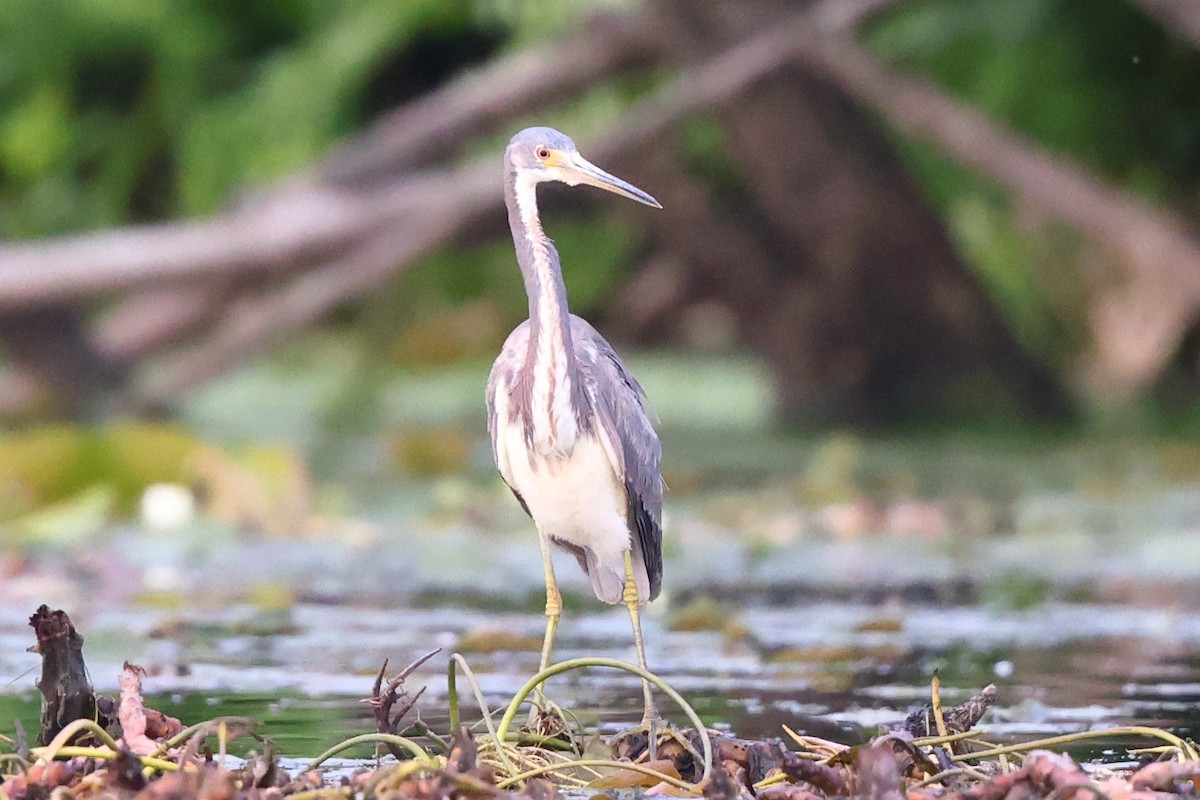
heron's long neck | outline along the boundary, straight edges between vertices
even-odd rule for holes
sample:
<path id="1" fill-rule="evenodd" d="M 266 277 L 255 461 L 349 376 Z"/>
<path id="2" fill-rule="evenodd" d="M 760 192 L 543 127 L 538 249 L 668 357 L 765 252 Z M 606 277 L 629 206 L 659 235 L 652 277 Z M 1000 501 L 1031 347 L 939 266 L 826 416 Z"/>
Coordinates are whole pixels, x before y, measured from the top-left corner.
<path id="1" fill-rule="evenodd" d="M 577 430 L 572 400 L 576 370 L 565 287 L 556 249 L 544 232 L 539 221 L 534 182 L 510 173 L 506 182 L 506 197 L 510 225 L 528 297 L 530 326 L 528 364 L 532 372 L 531 411 L 531 438 L 534 444 L 548 451 L 570 452 L 576 438 Z"/>

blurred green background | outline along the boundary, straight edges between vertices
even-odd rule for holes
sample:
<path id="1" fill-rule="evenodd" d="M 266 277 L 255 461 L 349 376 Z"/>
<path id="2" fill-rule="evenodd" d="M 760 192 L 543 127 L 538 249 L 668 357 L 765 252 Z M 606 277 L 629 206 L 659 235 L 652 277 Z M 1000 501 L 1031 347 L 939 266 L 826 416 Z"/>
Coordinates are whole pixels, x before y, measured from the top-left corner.
<path id="1" fill-rule="evenodd" d="M 631 13 L 636 3 L 541 0 L 356 0 L 342 3 L 14 0 L 0 7 L 0 232 L 11 243 L 128 225 L 192 218 L 236 205 L 240 197 L 307 169 L 381 115 L 496 57 L 564 36 L 597 10 Z M 199 502 L 230 523 L 278 531 L 320 509 L 336 515 L 355 511 L 341 487 L 467 473 L 482 483 L 488 473 L 479 406 L 487 363 L 526 311 L 509 243 L 502 235 L 454 242 L 324 320 L 321 325 L 186 397 L 159 419 L 59 422 L 43 406 L 16 418 L 0 442 L 0 511 L 6 544 L 88 530 L 94 521 L 129 518 L 148 484 L 165 482 L 197 487 Z M 1109 183 L 1191 220 L 1200 208 L 1200 55 L 1194 45 L 1123 0 L 917 0 L 888 4 L 857 35 L 870 51 L 901 73 L 921 77 L 1050 150 L 1083 165 Z M 1076 387 L 1079 361 L 1090 345 L 1079 263 L 1095 256 L 1084 236 L 1062 224 L 1030 217 L 1008 194 L 930 146 L 885 131 L 954 244 L 1019 343 L 1066 386 Z M 735 441 L 745 430 L 771 441 L 788 441 L 774 425 L 775 375 L 736 337 L 689 348 L 684 334 L 633 358 L 667 431 L 668 464 L 686 493 L 712 435 Z M 1035 449 L 1081 438 L 1138 435 L 1173 446 L 1200 425 L 1200 406 L 1194 395 L 1195 341 L 1184 340 L 1163 379 L 1113 411 L 1085 396 L 1057 426 L 1022 419 L 1007 407 L 948 430 L 938 416 L 910 418 L 893 431 L 916 443 L 998 436 Z M 643 250 L 626 214 L 602 204 L 582 214 L 577 206 L 548 223 L 567 268 L 572 309 L 600 325 L 616 320 L 614 297 L 637 271 Z M 596 130 L 665 78 L 653 72 L 601 81 L 547 113 L 546 121 L 569 131 Z M 739 180 L 712 113 L 689 114 L 666 139 L 717 192 Z M 747 469 L 757 477 L 804 468 L 805 459 L 767 460 Z M 496 157 L 506 134 L 484 132 L 469 154 Z M 641 351 L 637 338 L 617 342 L 625 353 Z M 84 306 L 85 316 L 105 310 L 105 299 Z"/>

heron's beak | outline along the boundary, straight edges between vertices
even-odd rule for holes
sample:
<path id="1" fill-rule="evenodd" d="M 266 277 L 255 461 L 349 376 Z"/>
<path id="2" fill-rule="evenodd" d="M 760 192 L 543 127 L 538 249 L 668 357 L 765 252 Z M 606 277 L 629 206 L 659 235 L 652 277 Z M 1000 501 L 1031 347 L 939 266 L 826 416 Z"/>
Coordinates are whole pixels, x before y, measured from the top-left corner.
<path id="1" fill-rule="evenodd" d="M 566 182 L 572 185 L 582 183 L 606 190 L 656 208 L 662 208 L 661 204 L 649 194 L 626 182 L 604 171 L 575 152 L 561 157 L 558 166 Z"/>

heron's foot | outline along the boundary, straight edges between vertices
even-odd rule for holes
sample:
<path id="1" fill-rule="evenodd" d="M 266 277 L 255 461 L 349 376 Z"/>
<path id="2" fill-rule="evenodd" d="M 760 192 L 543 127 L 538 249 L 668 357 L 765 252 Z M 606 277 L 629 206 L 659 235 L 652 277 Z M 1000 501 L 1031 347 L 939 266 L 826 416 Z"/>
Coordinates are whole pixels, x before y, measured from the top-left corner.
<path id="1" fill-rule="evenodd" d="M 620 732 L 609 743 L 615 758 L 639 762 L 670 760 L 681 775 L 699 775 L 703 770 L 704 761 L 700 751 L 701 747 L 694 729 L 676 729 L 660 717 L 655 710 L 644 717 L 643 722 L 637 726 Z"/>
<path id="2" fill-rule="evenodd" d="M 654 705 L 648 705 L 640 725 L 619 732 L 610 743 L 615 757 L 636 761 L 655 760 L 660 757 L 660 745 L 677 737 L 674 731 L 662 718 Z"/>

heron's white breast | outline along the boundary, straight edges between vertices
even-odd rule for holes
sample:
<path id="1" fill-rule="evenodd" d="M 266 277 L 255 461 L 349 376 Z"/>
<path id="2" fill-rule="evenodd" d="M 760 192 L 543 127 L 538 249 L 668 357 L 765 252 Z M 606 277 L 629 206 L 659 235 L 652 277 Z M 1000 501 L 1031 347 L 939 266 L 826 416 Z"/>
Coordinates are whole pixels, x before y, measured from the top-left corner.
<path id="1" fill-rule="evenodd" d="M 627 524 L 627 499 L 623 483 L 618 479 L 608 453 L 600 440 L 591 435 L 579 435 L 569 453 L 542 454 L 527 446 L 521 421 L 511 419 L 507 407 L 507 392 L 499 392 L 503 399 L 497 403 L 497 460 L 500 471 L 507 483 L 522 496 L 540 532 L 582 547 L 590 547 L 603 563 L 622 569 L 624 551 L 630 548 L 630 536 Z"/>

